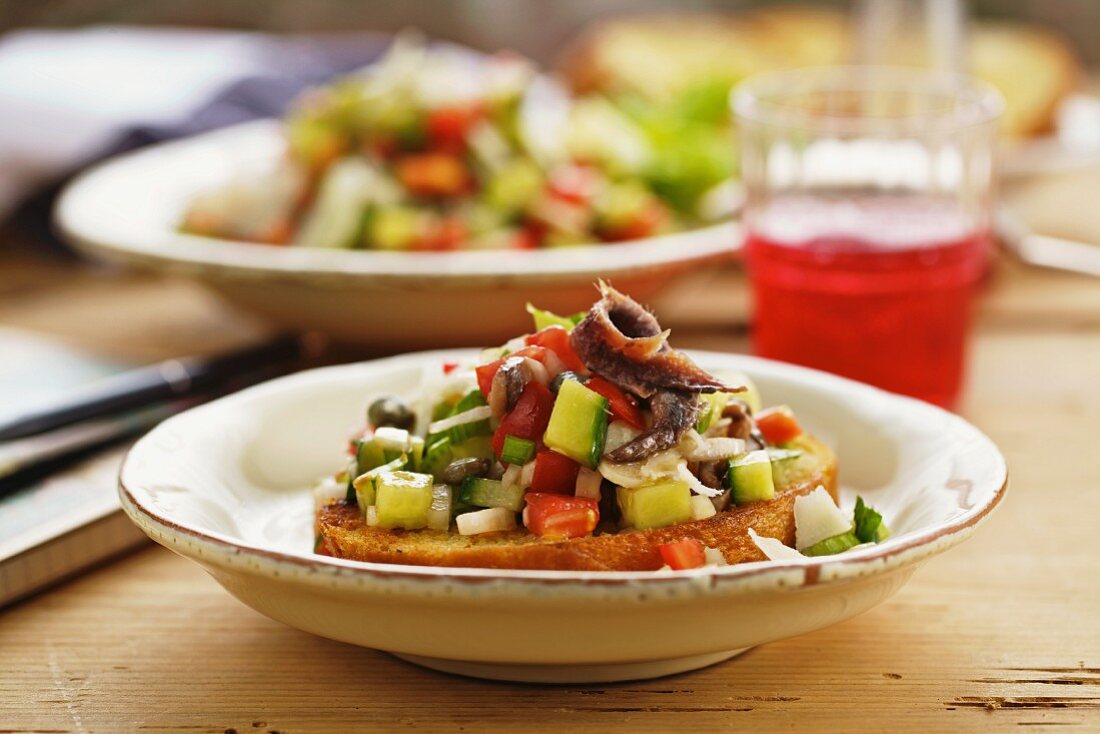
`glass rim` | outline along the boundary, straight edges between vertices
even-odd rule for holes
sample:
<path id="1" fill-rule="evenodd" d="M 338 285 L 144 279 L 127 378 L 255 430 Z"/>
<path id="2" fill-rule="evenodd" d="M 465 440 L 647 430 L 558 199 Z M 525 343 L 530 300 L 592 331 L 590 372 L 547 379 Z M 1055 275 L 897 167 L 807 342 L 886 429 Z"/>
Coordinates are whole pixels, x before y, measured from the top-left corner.
<path id="1" fill-rule="evenodd" d="M 814 130 L 853 134 L 916 130 L 940 133 L 957 131 L 997 122 L 1004 110 L 1004 98 L 994 86 L 972 76 L 937 70 L 892 66 L 853 65 L 809 67 L 769 72 L 751 77 L 733 88 L 730 94 L 730 106 L 737 120 L 780 128 Z M 789 99 L 800 93 L 829 93 L 833 92 L 879 93 L 885 92 L 952 99 L 955 103 L 951 109 L 940 111 L 914 111 L 903 114 L 875 116 L 849 116 L 822 114 L 796 104 L 783 104 L 780 100 Z"/>

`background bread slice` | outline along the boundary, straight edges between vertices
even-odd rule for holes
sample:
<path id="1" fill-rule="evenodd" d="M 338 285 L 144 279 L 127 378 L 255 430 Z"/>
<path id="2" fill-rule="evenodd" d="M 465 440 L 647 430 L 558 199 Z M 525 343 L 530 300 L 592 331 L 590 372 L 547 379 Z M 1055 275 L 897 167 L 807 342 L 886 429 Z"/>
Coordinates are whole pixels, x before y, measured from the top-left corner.
<path id="1" fill-rule="evenodd" d="M 690 537 L 722 552 L 729 564 L 766 559 L 747 535 L 748 528 L 792 545 L 794 540 L 793 505 L 795 498 L 822 484 L 836 497 L 836 457 L 825 445 L 807 437 L 802 440 L 805 453 L 783 472 L 784 483 L 775 500 L 738 507 L 707 519 L 646 531 L 633 531 L 565 541 L 544 541 L 521 530 L 472 536 L 434 531 L 391 531 L 367 526 L 356 507 L 338 503 L 322 509 L 318 516 L 319 553 L 352 560 L 416 565 L 513 569 L 582 570 L 656 570 L 663 565 L 657 546 Z"/>
<path id="2" fill-rule="evenodd" d="M 1033 136 L 1051 131 L 1058 105 L 1065 97 L 1079 87 L 1083 74 L 1080 62 L 1072 48 L 1060 35 L 1037 26 L 1014 23 L 987 23 L 976 25 L 970 36 L 970 63 L 972 73 L 998 88 L 1006 98 L 1006 107 L 1001 126 L 1003 132 L 1010 137 Z"/>
<path id="3" fill-rule="evenodd" d="M 560 65 L 566 79 L 578 92 L 636 92 L 656 100 L 674 100 L 683 90 L 708 78 L 734 83 L 752 74 L 778 69 L 854 62 L 855 36 L 847 15 L 832 10 L 795 4 L 733 13 L 687 13 L 676 15 L 628 15 L 595 24 L 568 47 Z M 1081 62 L 1068 42 L 1054 31 L 1035 24 L 978 21 L 970 25 L 968 59 L 970 72 L 996 86 L 1007 99 L 1002 128 L 1008 137 L 1032 136 L 1050 132 L 1059 102 L 1079 86 L 1083 74 Z"/>

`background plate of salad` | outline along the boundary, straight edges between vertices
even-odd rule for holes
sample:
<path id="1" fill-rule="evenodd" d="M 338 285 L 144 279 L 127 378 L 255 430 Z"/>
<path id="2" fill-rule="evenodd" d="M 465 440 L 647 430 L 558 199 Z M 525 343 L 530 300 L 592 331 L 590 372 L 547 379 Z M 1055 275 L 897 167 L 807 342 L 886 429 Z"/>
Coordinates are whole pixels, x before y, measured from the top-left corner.
<path id="1" fill-rule="evenodd" d="M 593 279 L 606 276 L 645 299 L 674 275 L 697 264 L 732 256 L 740 242 L 732 216 L 738 204 L 733 142 L 721 135 L 685 143 L 647 128 L 643 121 L 597 95 L 576 97 L 515 54 L 487 55 L 402 34 L 378 63 L 301 95 L 282 120 L 262 120 L 152 147 L 111 160 L 78 177 L 60 198 L 55 215 L 61 233 L 96 257 L 183 272 L 209 283 L 229 299 L 285 327 L 320 330 L 341 340 L 390 347 L 490 343 L 522 326 L 523 304 L 531 300 L 568 313 L 589 303 Z M 670 145 L 712 149 L 713 156 L 685 156 L 686 165 L 705 163 L 698 171 L 669 171 Z"/>

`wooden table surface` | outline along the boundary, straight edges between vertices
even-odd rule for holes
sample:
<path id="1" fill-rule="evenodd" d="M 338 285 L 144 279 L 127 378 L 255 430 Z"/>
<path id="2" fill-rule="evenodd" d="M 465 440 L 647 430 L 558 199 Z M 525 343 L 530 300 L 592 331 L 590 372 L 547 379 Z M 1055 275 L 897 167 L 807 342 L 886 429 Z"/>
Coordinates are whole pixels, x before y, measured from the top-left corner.
<path id="1" fill-rule="evenodd" d="M 1100 338 L 1100 281 L 1026 267 L 1002 257 L 981 305 L 963 413 L 991 435 L 1008 457 L 1011 475 L 1009 496 L 987 526 L 962 546 L 927 563 L 897 596 L 854 620 L 814 633 L 760 647 L 724 665 L 659 680 L 612 685 L 547 687 L 480 682 L 422 670 L 380 653 L 313 637 L 269 620 L 231 598 L 196 565 L 152 546 L 0 613 L 0 732 L 65 731 L 281 732 L 375 730 L 667 730 L 972 731 L 1021 727 L 1100 731 Z M 130 358 L 147 359 L 233 343 L 256 333 L 257 325 L 224 309 L 196 286 L 9 255 L 0 261 L 0 324 L 35 329 Z M 656 306 L 673 322 L 677 344 L 744 351 L 744 288 L 739 273 L 712 273 L 675 286 Z"/>

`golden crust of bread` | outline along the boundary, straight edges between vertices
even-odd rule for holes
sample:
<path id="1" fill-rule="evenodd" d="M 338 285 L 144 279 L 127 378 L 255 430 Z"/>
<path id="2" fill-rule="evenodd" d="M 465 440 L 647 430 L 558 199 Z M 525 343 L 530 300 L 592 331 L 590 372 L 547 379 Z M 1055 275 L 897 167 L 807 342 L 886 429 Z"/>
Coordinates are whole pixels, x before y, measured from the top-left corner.
<path id="1" fill-rule="evenodd" d="M 794 539 L 793 505 L 795 498 L 823 485 L 836 498 L 836 457 L 827 447 L 809 439 L 803 447 L 811 449 L 801 458 L 799 470 L 791 473 L 785 486 L 777 487 L 776 499 L 737 507 L 709 518 L 646 531 L 628 531 L 562 541 L 545 541 L 522 530 L 471 536 L 428 530 L 388 530 L 367 526 L 357 507 L 338 502 L 321 509 L 317 516 L 318 554 L 360 561 L 431 566 L 513 569 L 625 571 L 659 569 L 663 564 L 657 546 L 687 538 L 696 538 L 706 546 L 721 551 L 730 564 L 766 559 L 746 533 L 750 527 L 763 536 L 775 537 L 792 546 Z"/>
<path id="2" fill-rule="evenodd" d="M 750 11 L 686 13 L 671 15 L 628 15 L 592 24 L 567 47 L 558 67 L 576 92 L 638 92 L 662 100 L 718 72 L 735 80 L 769 70 L 852 62 L 853 32 L 846 15 L 828 9 L 796 4 Z M 977 22 L 969 30 L 967 63 L 970 72 L 1001 90 L 1007 103 L 1000 127 L 1007 137 L 1026 137 L 1050 132 L 1059 103 L 1079 86 L 1085 72 L 1077 53 L 1061 34 L 1037 24 L 1010 22 Z"/>

